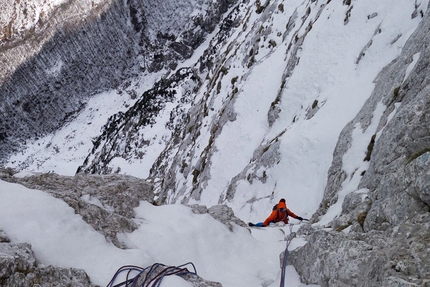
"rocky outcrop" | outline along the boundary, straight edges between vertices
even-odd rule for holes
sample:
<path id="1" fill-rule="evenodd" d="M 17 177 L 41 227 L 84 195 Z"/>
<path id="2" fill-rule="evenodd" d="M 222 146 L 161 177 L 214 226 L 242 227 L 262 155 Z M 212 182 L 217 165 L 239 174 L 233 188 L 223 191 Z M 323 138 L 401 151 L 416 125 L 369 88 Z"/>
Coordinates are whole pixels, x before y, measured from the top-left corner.
<path id="1" fill-rule="evenodd" d="M 430 39 L 427 32 L 430 28 L 430 15 L 427 13 L 414 33 L 407 42 L 400 56 L 391 63 L 380 73 L 375 81 L 376 86 L 371 96 L 355 119 L 346 126 L 340 136 L 334 155 L 334 159 L 330 170 L 324 197 L 320 207 L 311 220 L 317 225 L 302 228 L 298 233 L 307 237 L 308 243 L 303 247 L 291 253 L 291 262 L 300 274 L 303 281 L 307 283 L 315 283 L 324 286 L 430 286 L 430 272 L 428 268 L 430 261 L 428 243 L 430 239 L 430 191 L 429 187 L 430 171 L 430 128 L 429 68 L 430 51 L 427 44 Z M 353 172 L 345 170 L 343 165 L 345 156 L 357 137 L 358 128 L 361 139 L 366 135 L 369 144 L 362 163 Z M 324 215 L 343 198 L 341 213 L 331 221 L 321 226 L 329 229 L 318 228 L 318 221 L 324 219 Z M 359 181 L 355 189 L 347 191 L 345 187 L 355 180 Z"/>
<path id="2" fill-rule="evenodd" d="M 0 239 L 0 285 L 5 287 L 26 286 L 51 286 L 49 287 L 62 286 L 91 287 L 96 285 L 91 284 L 90 280 L 87 274 L 82 270 L 70 268 L 70 269 L 54 267 L 55 266 L 45 266 L 36 259 L 30 245 L 26 243 L 15 244 L 11 244 L 6 236 L 2 235 Z"/>
<path id="3" fill-rule="evenodd" d="M 151 184 L 144 180 L 129 176 L 121 175 L 79 175 L 72 177 L 58 175 L 54 173 L 35 175 L 20 178 L 12 176 L 14 172 L 10 170 L 0 172 L 0 179 L 11 182 L 21 184 L 29 188 L 43 190 L 58 198 L 63 200 L 74 209 L 76 213 L 81 215 L 83 219 L 96 230 L 102 234 L 111 242 L 120 248 L 125 248 L 124 244 L 118 240 L 117 233 L 131 232 L 137 228 L 137 224 L 133 221 L 134 217 L 134 208 L 137 207 L 142 200 L 152 202 L 154 197 Z"/>
<path id="4" fill-rule="evenodd" d="M 190 206 L 193 212 L 197 214 L 208 214 L 228 227 L 230 231 L 233 231 L 235 225 L 243 227 L 247 227 L 247 224 L 237 217 L 234 214 L 233 210 L 229 207 L 225 205 L 215 205 L 208 208 L 206 206 L 194 204 Z"/>

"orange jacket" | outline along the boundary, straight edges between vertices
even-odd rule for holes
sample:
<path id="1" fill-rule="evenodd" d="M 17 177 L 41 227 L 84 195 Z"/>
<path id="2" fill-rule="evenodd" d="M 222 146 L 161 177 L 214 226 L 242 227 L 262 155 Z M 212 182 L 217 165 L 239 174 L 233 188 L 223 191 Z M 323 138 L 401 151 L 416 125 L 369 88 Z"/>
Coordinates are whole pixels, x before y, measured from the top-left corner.
<path id="1" fill-rule="evenodd" d="M 263 222 L 263 226 L 267 226 L 268 225 L 272 222 L 276 223 L 282 221 L 286 224 L 287 224 L 289 219 L 288 216 L 292 216 L 293 218 L 297 218 L 297 215 L 290 211 L 286 206 L 285 202 L 280 201 L 277 206 L 277 209 L 273 210 L 269 217 Z M 281 209 L 285 210 L 283 211 L 279 210 Z"/>

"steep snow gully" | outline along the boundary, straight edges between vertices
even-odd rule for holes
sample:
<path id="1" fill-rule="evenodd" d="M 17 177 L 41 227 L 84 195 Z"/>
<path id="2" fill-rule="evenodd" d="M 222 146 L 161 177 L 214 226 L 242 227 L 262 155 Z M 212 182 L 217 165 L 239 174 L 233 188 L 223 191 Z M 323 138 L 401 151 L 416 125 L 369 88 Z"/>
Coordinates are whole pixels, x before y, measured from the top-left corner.
<path id="1" fill-rule="evenodd" d="M 178 276 L 166 276 L 159 286 L 284 286 L 366 286 L 430 286 L 430 207 L 430 172 L 429 33 L 429 0 L 380 0 L 257 0 L 119 1 L 59 0 L 6 1 L 0 17 L 0 115 L 0 267 L 0 286 L 37 285 L 48 286 L 105 286 L 122 265 L 136 265 L 130 275 L 151 266 L 155 277 L 141 276 L 140 284 L 162 277 L 160 271 L 171 265 L 171 272 L 188 271 Z M 292 212 L 312 220 L 308 223 L 290 220 L 294 225 L 250 229 L 244 222 L 263 221 L 280 198 L 285 198 Z M 289 254 L 284 276 L 281 270 L 287 241 Z M 127 268 L 116 279 L 126 281 Z"/>

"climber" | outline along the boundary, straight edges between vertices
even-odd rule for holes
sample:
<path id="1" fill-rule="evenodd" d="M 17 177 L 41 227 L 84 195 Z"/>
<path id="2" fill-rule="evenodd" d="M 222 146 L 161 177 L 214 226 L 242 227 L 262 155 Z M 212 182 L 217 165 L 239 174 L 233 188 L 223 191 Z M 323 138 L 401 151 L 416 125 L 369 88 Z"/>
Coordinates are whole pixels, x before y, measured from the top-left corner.
<path id="1" fill-rule="evenodd" d="M 265 227 L 269 225 L 271 223 L 283 222 L 287 225 L 290 216 L 301 221 L 304 220 L 308 220 L 306 219 L 301 218 L 303 217 L 298 216 L 289 210 L 286 206 L 286 202 L 284 198 L 282 198 L 273 208 L 273 210 L 269 217 L 263 222 L 259 222 L 255 224 L 250 222 L 247 224 L 250 226 Z"/>

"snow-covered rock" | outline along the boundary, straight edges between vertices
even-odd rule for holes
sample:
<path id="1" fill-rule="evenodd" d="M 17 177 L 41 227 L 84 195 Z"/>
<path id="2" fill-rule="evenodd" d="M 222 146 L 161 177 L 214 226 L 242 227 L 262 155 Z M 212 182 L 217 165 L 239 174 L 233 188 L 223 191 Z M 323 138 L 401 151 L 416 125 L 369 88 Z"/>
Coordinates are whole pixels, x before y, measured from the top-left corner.
<path id="1" fill-rule="evenodd" d="M 430 104 L 428 95 L 429 85 L 428 81 L 430 52 L 427 46 L 429 40 L 430 16 L 427 12 L 421 23 L 405 45 L 401 55 L 383 69 L 375 80 L 375 88 L 372 95 L 355 118 L 343 129 L 334 153 L 334 159 L 330 170 L 324 197 L 319 209 L 312 218 L 318 229 L 302 231 L 308 235 L 309 242 L 302 248 L 292 252 L 292 262 L 306 283 L 318 283 L 324 286 L 426 286 L 430 283 L 428 242 L 430 238 L 429 191 L 430 163 L 429 158 L 430 136 Z M 362 153 L 361 163 L 358 159 L 353 170 L 346 165 L 345 158 L 358 142 L 368 143 L 366 153 Z M 340 214 L 332 216 L 335 209 L 341 210 Z M 321 230 L 328 227 L 331 231 Z"/>
<path id="2" fill-rule="evenodd" d="M 51 265 L 45 266 L 37 260 L 29 244 L 25 243 L 15 244 L 11 244 L 6 242 L 0 241 L 0 280 L 1 286 L 7 287 L 20 286 L 66 286 L 89 287 L 96 286 L 90 283 L 90 279 L 84 270 L 69 268 L 71 269 L 55 267 Z"/>

